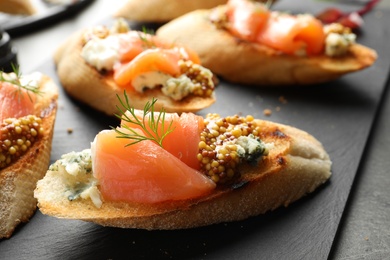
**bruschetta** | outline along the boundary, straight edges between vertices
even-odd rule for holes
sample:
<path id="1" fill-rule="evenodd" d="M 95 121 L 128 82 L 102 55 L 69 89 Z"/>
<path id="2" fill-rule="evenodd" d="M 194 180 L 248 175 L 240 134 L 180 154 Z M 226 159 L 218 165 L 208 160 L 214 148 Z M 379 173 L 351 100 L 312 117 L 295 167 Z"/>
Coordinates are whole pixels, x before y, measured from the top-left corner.
<path id="1" fill-rule="evenodd" d="M 107 226 L 153 230 L 158 229 L 164 230 L 194 228 L 224 222 L 243 220 L 289 204 L 309 193 L 328 180 L 331 175 L 331 160 L 319 141 L 306 132 L 293 127 L 267 121 L 255 119 L 251 116 L 234 116 L 222 117 L 217 114 L 208 114 L 205 118 L 191 113 L 183 113 L 179 115 L 175 113 L 153 112 L 154 101 L 143 110 L 132 109 L 128 104 L 124 106 L 120 126 L 110 130 L 104 130 L 97 134 L 90 147 L 82 151 L 65 154 L 50 167 L 45 177 L 38 182 L 35 193 L 41 213 L 60 218 L 84 220 Z"/>
<path id="2" fill-rule="evenodd" d="M 282 85 L 298 85 L 322 83 L 336 79 L 346 74 L 364 69 L 372 65 L 377 57 L 376 52 L 372 49 L 356 43 L 356 36 L 350 29 L 339 24 L 324 25 L 310 14 L 295 15 L 276 11 L 270 11 L 266 5 L 251 0 L 229 0 L 227 4 L 213 9 L 194 11 L 176 19 L 160 27 L 156 33 L 161 39 L 171 39 L 188 46 L 198 53 L 202 63 L 222 78 L 232 82 L 246 84 L 267 86 Z"/>
<path id="3" fill-rule="evenodd" d="M 198 55 L 187 47 L 172 43 L 172 41 L 163 41 L 151 34 L 145 32 L 130 30 L 126 22 L 119 18 L 112 27 L 98 26 L 77 32 L 58 48 L 54 56 L 58 76 L 63 87 L 68 94 L 78 100 L 92 107 L 109 115 L 113 115 L 117 110 L 118 101 L 117 96 L 123 97 L 123 90 L 127 91 L 128 97 L 136 108 L 142 109 L 144 104 L 153 97 L 157 98 L 156 109 L 164 108 L 170 112 L 194 112 L 207 107 L 215 102 L 214 88 L 216 83 L 216 79 L 211 71 L 201 65 Z"/>
<path id="4" fill-rule="evenodd" d="M 28 221 L 35 211 L 37 202 L 33 194 L 37 181 L 45 176 L 50 160 L 51 144 L 57 108 L 58 88 L 50 78 L 38 72 L 20 76 L 14 73 L 6 73 L 0 72 L 0 186 L 0 238 L 9 238 L 18 224 Z"/>

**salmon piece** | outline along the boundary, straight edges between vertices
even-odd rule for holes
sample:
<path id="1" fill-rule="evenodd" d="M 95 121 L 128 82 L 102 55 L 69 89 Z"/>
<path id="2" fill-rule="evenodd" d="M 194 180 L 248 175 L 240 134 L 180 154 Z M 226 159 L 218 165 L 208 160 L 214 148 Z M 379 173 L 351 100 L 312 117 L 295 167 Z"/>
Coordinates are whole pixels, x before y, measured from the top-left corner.
<path id="1" fill-rule="evenodd" d="M 158 48 L 162 48 L 167 49 L 172 47 L 172 44 L 167 43 L 163 41 L 157 37 L 153 35 L 138 31 L 129 31 L 128 33 L 119 35 L 119 39 L 120 49 L 119 53 L 121 62 L 124 63 L 130 62 L 132 60 L 137 56 L 144 51 L 148 49 Z"/>
<path id="2" fill-rule="evenodd" d="M 229 21 L 229 31 L 234 35 L 242 39 L 262 44 L 269 47 L 287 54 L 298 55 L 302 54 L 313 55 L 317 55 L 323 53 L 324 48 L 325 36 L 323 29 L 323 24 L 317 19 L 312 16 L 306 15 L 295 16 L 283 13 L 269 11 L 265 5 L 263 4 L 245 0 L 230 0 L 227 5 L 228 7 L 227 13 Z"/>
<path id="3" fill-rule="evenodd" d="M 101 195 L 105 200 L 112 201 L 142 203 L 155 203 L 176 200 L 184 200 L 199 197 L 207 194 L 215 188 L 215 183 L 205 176 L 196 170 L 188 166 L 170 153 L 152 141 L 144 141 L 125 147 L 129 140 L 117 138 L 118 134 L 113 130 L 106 130 L 99 133 L 96 137 L 92 147 L 92 151 L 93 171 L 95 176 L 99 181 Z M 126 131 L 124 128 L 120 131 Z"/>
<path id="4" fill-rule="evenodd" d="M 196 52 L 189 48 L 184 46 L 176 45 L 178 46 L 173 47 L 172 49 L 177 52 L 180 53 L 181 58 L 184 60 L 189 60 L 196 64 L 201 64 L 201 61 L 199 56 Z"/>
<path id="5" fill-rule="evenodd" d="M 119 38 L 120 49 L 119 53 L 121 62 L 124 63 L 129 62 L 144 51 L 150 49 L 159 49 L 172 50 L 177 52 L 181 55 L 184 60 L 190 60 L 197 64 L 200 64 L 200 59 L 197 53 L 191 49 L 185 46 L 179 44 L 175 44 L 167 42 L 154 35 L 149 34 L 138 31 L 131 31 L 125 34 L 120 34 Z"/>
<path id="6" fill-rule="evenodd" d="M 116 65 L 114 68 L 114 79 L 117 84 L 125 88 L 131 87 L 131 81 L 141 74 L 152 71 L 159 71 L 174 76 L 174 77 L 180 75 L 180 69 L 178 62 L 180 59 L 193 61 L 196 64 L 200 64 L 200 59 L 197 53 L 188 48 L 176 44 L 168 43 L 160 39 L 156 36 L 137 31 L 131 31 L 126 34 L 120 35 L 119 41 L 120 49 L 119 53 L 121 63 Z"/>
<path id="7" fill-rule="evenodd" d="M 173 131 L 165 137 L 162 143 L 164 149 L 179 159 L 190 167 L 199 170 L 200 166 L 197 156 L 199 150 L 198 146 L 200 141 L 200 133 L 204 127 L 204 123 L 203 118 L 192 113 L 182 113 L 180 116 L 175 113 L 166 113 L 164 121 L 164 130 L 160 124 L 158 132 L 160 136 L 166 131 L 172 122 L 171 128 Z M 131 128 L 143 130 L 138 125 L 121 120 L 121 125 L 126 125 Z M 136 117 L 142 120 L 143 111 L 139 110 L 135 110 Z M 160 113 L 154 111 L 155 119 L 156 121 Z M 133 116 L 128 112 L 125 114 L 133 120 Z M 145 119 L 148 120 L 150 116 L 146 116 Z M 144 125 L 148 125 L 146 122 Z M 149 126 L 147 130 L 150 130 Z"/>
<path id="8" fill-rule="evenodd" d="M 298 54 L 303 50 L 308 55 L 317 55 L 322 53 L 324 48 L 325 36 L 322 23 L 313 17 L 308 15 L 296 16 L 285 14 L 273 14 L 264 28 L 257 38 L 257 42 L 278 50 L 288 54 Z"/>
<path id="9" fill-rule="evenodd" d="M 120 38 L 120 47 L 119 51 L 120 59 L 122 63 L 129 62 L 135 58 L 137 56 L 144 51 L 144 47 L 140 38 L 138 37 L 131 36 L 135 34 L 132 34 L 125 38 L 126 39 Z"/>
<path id="10" fill-rule="evenodd" d="M 255 41 L 257 36 L 267 22 L 270 15 L 270 12 L 265 5 L 251 1 L 232 0 L 227 2 L 227 12 L 228 18 L 231 24 L 229 28 L 233 35 L 237 36 L 249 41 Z"/>
<path id="11" fill-rule="evenodd" d="M 36 95 L 26 90 L 7 82 L 0 82 L 0 124 L 4 119 L 11 118 L 17 118 L 32 114 L 34 114 L 34 106 L 36 98 Z"/>
<path id="12" fill-rule="evenodd" d="M 125 88 L 129 86 L 131 87 L 131 81 L 138 76 L 144 73 L 152 71 L 158 71 L 174 76 L 180 75 L 180 68 L 178 62 L 180 58 L 179 54 L 175 51 L 162 49 L 148 49 L 137 56 L 131 61 L 118 67 L 114 71 L 114 79 L 117 84 Z"/>

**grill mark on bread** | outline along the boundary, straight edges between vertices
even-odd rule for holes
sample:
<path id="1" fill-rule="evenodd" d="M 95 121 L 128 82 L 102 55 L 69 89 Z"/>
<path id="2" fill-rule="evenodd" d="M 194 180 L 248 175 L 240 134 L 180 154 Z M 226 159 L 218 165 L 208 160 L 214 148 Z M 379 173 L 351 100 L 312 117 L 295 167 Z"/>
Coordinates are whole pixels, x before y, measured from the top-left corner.
<path id="1" fill-rule="evenodd" d="M 285 160 L 284 156 L 278 156 L 276 160 L 279 165 L 282 166 L 286 165 L 287 163 L 286 158 Z"/>
<path id="2" fill-rule="evenodd" d="M 271 133 L 271 136 L 281 138 L 287 138 L 287 135 L 286 135 L 278 129 L 277 129 Z"/>
<path id="3" fill-rule="evenodd" d="M 248 180 L 245 180 L 235 183 L 232 184 L 231 187 L 232 190 L 237 190 L 242 188 L 246 186 L 249 182 Z"/>

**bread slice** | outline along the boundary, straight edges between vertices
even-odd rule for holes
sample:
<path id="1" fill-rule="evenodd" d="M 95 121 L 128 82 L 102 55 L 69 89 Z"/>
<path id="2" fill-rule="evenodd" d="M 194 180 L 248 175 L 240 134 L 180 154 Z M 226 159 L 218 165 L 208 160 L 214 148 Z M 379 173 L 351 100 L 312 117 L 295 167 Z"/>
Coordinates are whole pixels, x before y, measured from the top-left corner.
<path id="1" fill-rule="evenodd" d="M 0 0 L 0 12 L 2 12 L 17 15 L 32 15 L 36 13 L 36 10 L 30 0 Z"/>
<path id="2" fill-rule="evenodd" d="M 54 57 L 58 76 L 63 87 L 69 95 L 95 109 L 110 115 L 117 113 L 116 105 L 119 105 L 117 95 L 123 98 L 123 89 L 117 86 L 113 79 L 113 72 L 107 72 L 103 73 L 86 63 L 80 54 L 83 46 L 83 37 L 85 30 L 76 33 L 66 40 L 56 51 Z M 145 103 L 153 97 L 159 100 L 155 105 L 155 110 L 161 110 L 163 106 L 167 112 L 195 112 L 205 108 L 211 105 L 215 102 L 215 96 L 205 97 L 192 95 L 178 101 L 176 101 L 162 93 L 161 89 L 156 89 L 148 90 L 143 93 L 140 93 L 134 90 L 126 90 L 130 103 L 136 108 L 140 109 L 144 107 Z"/>
<path id="3" fill-rule="evenodd" d="M 50 160 L 51 145 L 57 108 L 57 103 L 58 91 L 57 87 L 50 78 L 45 76 L 40 84 L 40 88 L 42 95 L 38 97 L 37 103 L 35 105 L 35 115 L 42 119 L 42 127 L 44 131 L 40 138 L 34 142 L 25 154 L 21 156 L 18 160 L 7 167 L 0 170 L 0 238 L 7 238 L 11 236 L 17 225 L 23 222 L 27 222 L 36 210 L 37 200 L 33 197 L 33 192 L 36 186 L 36 182 L 44 176 L 47 170 Z"/>
<path id="4" fill-rule="evenodd" d="M 237 83 L 266 86 L 283 85 L 299 85 L 312 84 L 330 81 L 338 78 L 345 74 L 358 71 L 372 65 L 377 57 L 376 51 L 358 44 L 353 44 L 346 55 L 334 58 L 324 55 L 305 57 L 301 57 L 283 54 L 266 46 L 241 40 L 233 36 L 226 30 L 218 29 L 209 20 L 210 10 L 197 10 L 176 19 L 160 27 L 156 33 L 161 39 L 170 39 L 188 46 L 198 53 L 203 64 L 216 74 L 229 81 Z"/>
<path id="5" fill-rule="evenodd" d="M 218 185 L 212 193 L 196 199 L 149 204 L 128 203 L 103 201 L 102 205 L 99 209 L 88 199 L 78 199 L 70 201 L 65 194 L 67 187 L 58 171 L 48 171 L 45 177 L 38 182 L 35 196 L 38 200 L 38 205 L 42 213 L 60 218 L 84 220 L 107 226 L 153 230 L 158 229 L 164 230 L 192 228 L 224 222 L 241 220 L 264 213 L 282 206 L 287 206 L 308 193 L 312 192 L 329 178 L 331 174 L 331 160 L 319 141 L 306 132 L 290 126 L 259 120 L 255 120 L 262 130 L 260 137 L 264 143 L 273 143 L 273 147 L 269 149 L 269 154 L 253 166 L 246 164 L 240 164 L 241 177 L 228 185 Z"/>

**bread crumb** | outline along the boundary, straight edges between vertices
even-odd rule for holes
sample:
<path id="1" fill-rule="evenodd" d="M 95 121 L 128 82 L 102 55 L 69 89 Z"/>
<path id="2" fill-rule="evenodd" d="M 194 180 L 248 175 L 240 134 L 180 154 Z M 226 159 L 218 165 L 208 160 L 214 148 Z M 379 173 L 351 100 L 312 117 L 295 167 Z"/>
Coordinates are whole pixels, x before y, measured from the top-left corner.
<path id="1" fill-rule="evenodd" d="M 277 106 L 275 110 L 278 112 L 282 109 L 281 108 L 280 106 Z"/>
<path id="2" fill-rule="evenodd" d="M 287 104 L 287 100 L 284 96 L 280 96 L 279 98 L 279 102 L 283 104 Z"/>
<path id="3" fill-rule="evenodd" d="M 68 128 L 67 131 L 68 134 L 72 134 L 73 133 L 73 129 L 72 128 Z"/>
<path id="4" fill-rule="evenodd" d="M 367 241 L 370 239 L 367 237 L 363 238 Z"/>
<path id="5" fill-rule="evenodd" d="M 266 116 L 271 116 L 272 112 L 270 109 L 264 109 L 263 114 Z"/>

